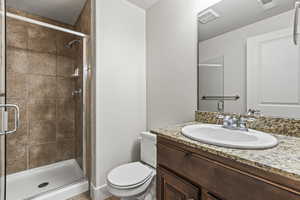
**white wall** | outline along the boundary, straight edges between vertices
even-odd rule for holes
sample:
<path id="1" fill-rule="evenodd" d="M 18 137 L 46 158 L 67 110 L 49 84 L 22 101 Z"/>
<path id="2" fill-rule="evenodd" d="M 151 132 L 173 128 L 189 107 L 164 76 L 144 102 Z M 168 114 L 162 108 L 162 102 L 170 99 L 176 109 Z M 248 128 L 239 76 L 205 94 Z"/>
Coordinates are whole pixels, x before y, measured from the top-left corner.
<path id="1" fill-rule="evenodd" d="M 93 185 L 98 189 L 105 184 L 106 176 L 111 169 L 121 164 L 137 160 L 139 155 L 138 146 L 138 137 L 140 133 L 146 129 L 146 91 L 145 58 L 145 11 L 136 7 L 124 0 L 96 0 L 95 12 L 96 26 L 96 85 L 95 93 L 96 97 L 96 125 L 95 148 L 94 178 Z"/>
<path id="2" fill-rule="evenodd" d="M 95 0 L 95 20 L 96 54 L 95 100 L 96 108 L 95 115 L 96 123 L 94 141 L 94 154 L 93 186 L 97 193 L 104 186 L 107 173 L 113 168 L 123 163 L 138 159 L 138 143 L 137 138 L 140 132 L 146 129 L 146 89 L 145 56 L 147 55 L 147 98 L 149 127 L 156 127 L 193 120 L 196 107 L 196 82 L 197 78 L 196 69 L 197 29 L 196 14 L 205 8 L 200 0 L 162 0 L 147 11 L 147 27 L 145 27 L 145 12 L 124 0 Z M 145 48 L 145 30 L 147 34 L 147 54 Z"/>
<path id="3" fill-rule="evenodd" d="M 288 27 L 292 27 L 293 19 L 293 11 L 289 11 L 273 17 L 266 19 L 244 27 L 224 34 L 208 40 L 204 41 L 200 43 L 199 48 L 200 61 L 222 55 L 224 56 L 224 95 L 235 95 L 239 94 L 242 98 L 236 102 L 225 102 L 225 112 L 234 112 L 241 113 L 246 112 L 246 46 L 247 38 L 266 33 L 278 30 L 287 28 Z"/>
<path id="4" fill-rule="evenodd" d="M 172 124 L 180 123 L 186 121 L 190 121 L 194 119 L 194 112 L 197 107 L 197 69 L 196 65 L 197 55 L 197 14 L 205 8 L 207 1 L 195 0 L 161 0 L 147 11 L 147 92 L 148 110 L 147 108 L 148 124 L 148 128 L 161 127 Z"/>

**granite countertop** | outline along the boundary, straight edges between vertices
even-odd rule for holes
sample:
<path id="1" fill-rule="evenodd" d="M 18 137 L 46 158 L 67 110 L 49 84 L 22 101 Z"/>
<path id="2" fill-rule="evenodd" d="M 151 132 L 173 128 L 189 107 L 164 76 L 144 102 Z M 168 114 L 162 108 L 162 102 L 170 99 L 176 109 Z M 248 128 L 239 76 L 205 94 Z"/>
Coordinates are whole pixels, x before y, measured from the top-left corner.
<path id="1" fill-rule="evenodd" d="M 272 134 L 277 138 L 279 142 L 278 146 L 274 148 L 265 150 L 244 150 L 234 149 L 219 147 L 212 145 L 205 144 L 197 141 L 192 140 L 182 135 L 181 132 L 182 127 L 187 125 L 198 124 L 202 124 L 198 122 L 191 122 L 187 123 L 164 128 L 156 129 L 151 130 L 151 132 L 157 134 L 162 137 L 167 138 L 173 141 L 190 146 L 191 147 L 220 156 L 231 159 L 244 164 L 258 168 L 265 171 L 284 176 L 297 181 L 300 181 L 300 137 L 285 136 L 287 135 Z"/>

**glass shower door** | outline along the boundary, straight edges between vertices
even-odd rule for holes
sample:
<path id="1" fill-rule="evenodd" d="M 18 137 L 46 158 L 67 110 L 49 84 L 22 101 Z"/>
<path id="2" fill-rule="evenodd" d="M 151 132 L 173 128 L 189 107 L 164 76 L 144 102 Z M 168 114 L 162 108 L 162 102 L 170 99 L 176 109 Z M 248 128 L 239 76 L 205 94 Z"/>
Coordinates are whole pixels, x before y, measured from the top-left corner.
<path id="1" fill-rule="evenodd" d="M 5 200 L 5 186 L 6 182 L 5 161 L 5 145 L 6 123 L 5 125 L 6 120 L 5 113 L 6 113 L 5 102 L 5 77 L 6 71 L 5 66 L 5 62 L 6 52 L 5 54 L 6 44 L 5 38 L 6 30 L 6 25 L 5 14 L 6 16 L 5 7 L 5 0 L 0 0 L 0 39 L 0 91 L 0 106 L 1 104 L 0 111 L 0 200 Z"/>
<path id="2" fill-rule="evenodd" d="M 224 60 L 223 56 L 218 57 L 203 61 L 199 63 L 198 70 L 199 74 L 198 76 L 199 82 L 198 88 L 199 100 L 198 109 L 199 111 L 220 112 L 224 112 Z"/>

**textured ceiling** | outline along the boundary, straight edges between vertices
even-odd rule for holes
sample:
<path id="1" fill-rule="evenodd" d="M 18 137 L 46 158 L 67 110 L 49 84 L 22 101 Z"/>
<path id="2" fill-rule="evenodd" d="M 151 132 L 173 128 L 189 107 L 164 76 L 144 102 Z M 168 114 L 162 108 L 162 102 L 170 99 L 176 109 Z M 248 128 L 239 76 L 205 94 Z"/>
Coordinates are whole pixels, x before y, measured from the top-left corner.
<path id="1" fill-rule="evenodd" d="M 32 14 L 44 17 L 51 19 L 68 24 L 73 25 L 75 24 L 77 20 L 80 15 L 83 8 L 85 4 L 86 0 L 7 0 L 7 6 L 10 7 L 18 9 L 26 12 Z"/>

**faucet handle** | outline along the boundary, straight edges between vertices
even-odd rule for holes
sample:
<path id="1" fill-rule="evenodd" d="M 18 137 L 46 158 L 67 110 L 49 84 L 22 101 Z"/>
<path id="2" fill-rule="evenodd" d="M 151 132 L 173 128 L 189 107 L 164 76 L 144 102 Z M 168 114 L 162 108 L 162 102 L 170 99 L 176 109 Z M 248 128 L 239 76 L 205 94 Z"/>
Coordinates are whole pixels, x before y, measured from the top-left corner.
<path id="1" fill-rule="evenodd" d="M 249 118 L 241 117 L 239 119 L 238 126 L 240 130 L 248 131 L 247 124 L 247 123 L 249 120 Z"/>
<path id="2" fill-rule="evenodd" d="M 219 119 L 224 119 L 226 117 L 224 115 L 220 114 L 219 113 L 216 117 Z"/>
<path id="3" fill-rule="evenodd" d="M 242 126 L 246 127 L 246 124 L 249 120 L 249 118 L 241 117 L 239 120 L 239 125 Z"/>
<path id="4" fill-rule="evenodd" d="M 238 118 L 234 117 L 230 117 L 230 120 L 229 118 L 231 125 L 231 126 L 236 127 L 238 126 L 239 120 Z"/>
<path id="5" fill-rule="evenodd" d="M 227 121 L 231 119 L 232 119 L 232 117 L 228 115 L 218 114 L 217 117 L 219 119 L 223 119 L 223 121 Z"/>
<path id="6" fill-rule="evenodd" d="M 247 113 L 248 116 L 261 117 L 262 115 L 261 111 L 256 109 L 249 109 Z"/>
<path id="7" fill-rule="evenodd" d="M 230 117 L 232 116 L 227 115 L 225 117 L 224 115 L 224 119 L 223 117 L 224 121 L 227 121 L 235 118 Z"/>
<path id="8" fill-rule="evenodd" d="M 231 116 L 227 115 L 223 117 L 223 127 L 228 127 L 232 126 L 233 120 L 233 118 Z"/>

